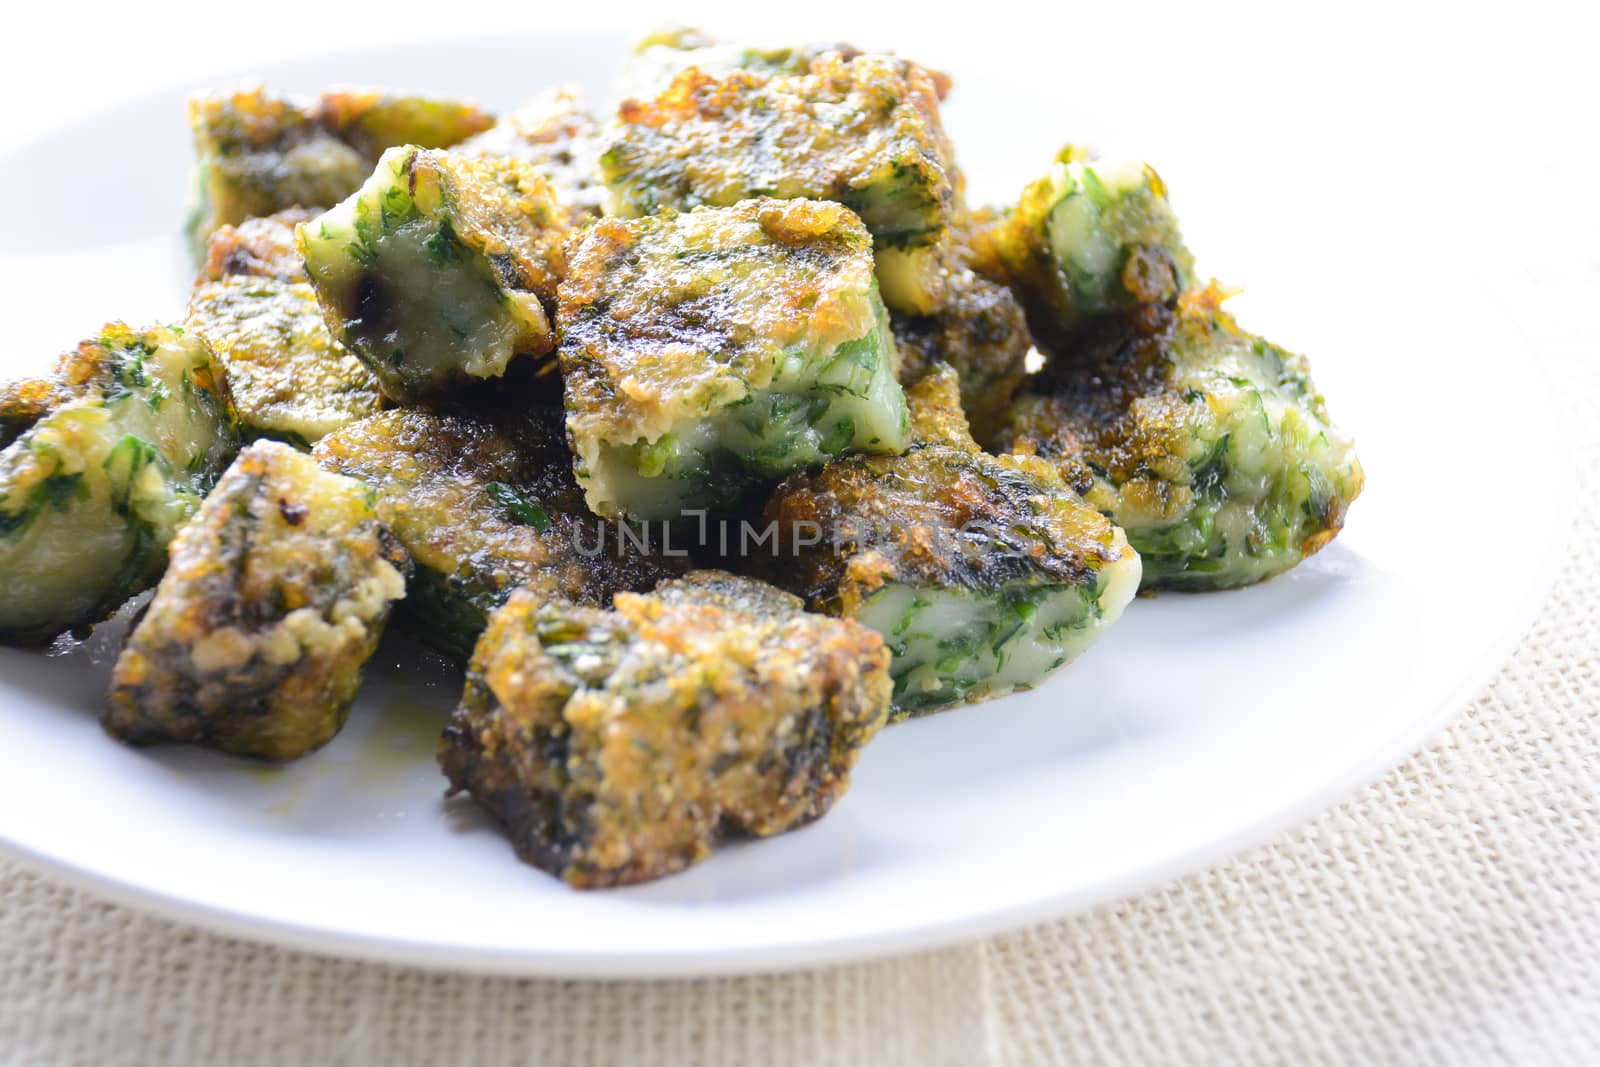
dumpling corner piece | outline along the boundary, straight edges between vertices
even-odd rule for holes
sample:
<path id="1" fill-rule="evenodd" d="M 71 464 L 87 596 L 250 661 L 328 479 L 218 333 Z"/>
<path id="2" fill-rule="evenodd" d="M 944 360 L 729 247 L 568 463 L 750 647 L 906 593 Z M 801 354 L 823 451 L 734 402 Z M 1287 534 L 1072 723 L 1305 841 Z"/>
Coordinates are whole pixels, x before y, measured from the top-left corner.
<path id="1" fill-rule="evenodd" d="M 1052 463 L 1084 498 L 1122 527 L 1144 560 L 1144 587 L 1203 591 L 1251 584 L 1287 571 L 1334 539 L 1365 480 L 1351 438 L 1333 425 L 1304 358 L 1243 330 L 1222 305 L 1225 293 L 1214 284 L 1186 293 L 1172 312 L 1103 324 L 1066 358 L 1053 359 L 1019 399 L 993 442 L 997 449 L 1021 452 Z"/>
<path id="2" fill-rule="evenodd" d="M 101 721 L 111 733 L 131 743 L 193 742 L 233 754 L 275 760 L 293 759 L 328 743 L 343 725 L 360 683 L 363 666 L 375 651 L 394 602 L 402 598 L 412 565 L 404 549 L 377 516 L 370 492 L 357 481 L 322 470 L 313 459 L 283 444 L 263 440 L 244 449 L 173 543 L 171 563 L 148 608 L 130 634 L 114 668 L 109 706 Z"/>
<path id="3" fill-rule="evenodd" d="M 858 755 L 886 721 L 890 689 L 887 653 L 879 636 L 853 623 L 806 613 L 798 599 L 755 581 L 716 571 L 697 571 L 646 594 L 619 594 L 611 610 L 548 602 L 520 591 L 493 617 L 470 662 L 463 701 L 445 732 L 439 759 L 454 792 L 467 791 L 506 828 L 520 857 L 580 888 L 626 885 L 677 872 L 705 858 L 722 834 L 774 835 L 806 824 L 825 814 L 846 790 Z"/>
<path id="4" fill-rule="evenodd" d="M 172 535 L 193 512 L 239 446 L 238 428 L 226 381 L 209 345 L 196 333 L 176 327 L 133 328 L 115 322 L 62 356 L 47 378 L 16 383 L 0 391 L 0 424 L 8 439 L 0 453 L 0 642 L 42 643 L 67 630 L 99 623 L 161 576 Z"/>
<path id="5" fill-rule="evenodd" d="M 576 474 L 592 509 L 600 515 L 666 520 L 689 510 L 734 508 L 792 472 L 850 452 L 897 453 L 907 445 L 908 421 L 889 322 L 874 279 L 870 237 L 854 213 L 831 201 L 763 199 L 629 220 L 603 218 L 580 234 L 560 291 L 561 366 Z"/>
<path id="6" fill-rule="evenodd" d="M 571 232 L 571 221 L 546 180 L 530 164 L 511 158 L 469 159 L 444 151 L 402 145 L 385 152 L 360 190 L 296 232 L 307 270 L 334 336 L 373 371 L 385 395 L 400 405 L 437 399 L 468 381 L 502 377 L 514 357 L 546 357 L 555 348 L 552 326 L 557 281 L 564 269 L 563 243 Z"/>
<path id="7" fill-rule="evenodd" d="M 811 609 L 856 620 L 881 634 L 892 653 L 896 715 L 912 715 L 1032 687 L 1085 650 L 1119 617 L 1138 589 L 1142 564 L 1122 531 L 1071 492 L 1050 464 L 1032 457 L 987 455 L 974 443 L 961 408 L 957 376 L 940 366 L 910 390 L 915 442 L 902 456 L 850 456 L 784 481 L 769 500 L 763 517 L 776 532 L 778 550 L 759 563 L 781 587 L 804 597 Z"/>

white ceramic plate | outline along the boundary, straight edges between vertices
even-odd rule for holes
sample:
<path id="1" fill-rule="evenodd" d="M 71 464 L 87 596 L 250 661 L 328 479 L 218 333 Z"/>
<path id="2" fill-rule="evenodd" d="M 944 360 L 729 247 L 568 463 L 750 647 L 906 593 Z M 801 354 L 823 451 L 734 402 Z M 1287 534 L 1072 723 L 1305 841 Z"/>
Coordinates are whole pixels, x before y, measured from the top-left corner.
<path id="1" fill-rule="evenodd" d="M 1130 146 L 1161 163 L 1203 267 L 1254 286 L 1236 305 L 1246 324 L 1311 354 L 1336 417 L 1355 432 L 1370 480 L 1342 538 L 1291 575 L 1243 592 L 1139 600 L 1098 647 L 1038 691 L 890 728 L 862 758 L 851 794 L 821 823 L 775 840 L 729 845 L 696 870 L 648 886 L 581 894 L 516 861 L 501 835 L 465 801 L 446 802 L 430 753 L 459 682 L 432 657 L 397 639 L 383 647 L 349 727 L 323 752 L 272 770 L 190 749 L 130 750 L 104 737 L 96 721 L 112 649 L 109 631 L 65 657 L 0 649 L 0 842 L 11 852 L 114 899 L 231 933 L 346 955 L 507 973 L 622 976 L 750 971 L 812 964 L 941 944 L 1100 903 L 1204 865 L 1313 813 L 1400 758 L 1457 707 L 1503 658 L 1540 603 L 1566 535 L 1563 469 L 1538 374 L 1485 308 L 1463 315 L 1446 277 L 1434 284 L 1393 253 L 1395 226 L 1421 230 L 1378 190 L 1321 170 L 1290 141 L 1250 154 L 1160 117 L 1173 87 L 1151 82 L 1089 105 L 1058 105 L 1026 76 L 948 51 L 932 58 L 960 76 L 946 114 L 978 197 L 1004 197 L 1035 171 L 1064 134 Z M 188 274 L 177 237 L 189 163 L 179 90 L 68 126 L 0 162 L 0 202 L 22 206 L 0 228 L 0 299 L 9 304 L 1 372 L 31 370 L 108 318 L 176 318 Z M 566 37 L 370 52 L 259 72 L 290 89 L 363 81 L 462 93 L 502 108 L 544 84 L 575 79 L 602 93 L 619 48 L 611 38 Z M 1228 144 L 1249 143 L 1249 107 Z M 1099 82 L 1088 56 L 1074 84 Z"/>

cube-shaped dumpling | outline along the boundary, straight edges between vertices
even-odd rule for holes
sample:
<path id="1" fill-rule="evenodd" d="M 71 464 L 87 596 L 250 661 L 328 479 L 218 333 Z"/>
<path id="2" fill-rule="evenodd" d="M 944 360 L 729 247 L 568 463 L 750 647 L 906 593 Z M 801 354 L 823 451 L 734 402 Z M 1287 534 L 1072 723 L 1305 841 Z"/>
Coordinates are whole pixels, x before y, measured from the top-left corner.
<path id="1" fill-rule="evenodd" d="M 243 450 L 172 544 L 172 561 L 149 606 L 129 636 L 115 666 L 105 727 L 118 737 L 138 745 L 166 741 L 198 743 L 230 753 L 283 761 L 300 756 L 330 741 L 343 724 L 360 683 L 363 666 L 375 650 L 394 601 L 402 598 L 410 560 L 377 516 L 370 494 L 359 482 L 322 470 L 310 457 L 278 442 L 259 442 Z"/>
<path id="2" fill-rule="evenodd" d="M 501 378 L 513 357 L 547 355 L 555 345 L 550 320 L 571 222 L 544 178 L 529 164 L 510 158 L 471 159 L 407 145 L 384 152 L 370 178 L 356 193 L 298 231 L 307 269 L 334 337 L 373 370 L 386 396 L 402 404 L 438 398 L 472 379 Z"/>
<path id="3" fill-rule="evenodd" d="M 1184 244 L 1162 180 L 1147 164 L 1092 162 L 1069 155 L 1070 162 L 1059 161 L 1023 191 L 1018 204 L 981 235 L 984 250 L 1024 300 L 1035 335 L 1057 346 L 1068 344 L 1096 321 L 1153 306 L 1171 305 L 1194 281 L 1192 256 Z"/>
<path id="4" fill-rule="evenodd" d="M 703 205 L 727 206 L 755 196 L 836 200 L 857 211 L 884 256 L 918 258 L 945 237 L 958 203 L 961 180 L 938 111 L 942 84 L 934 74 L 897 56 L 830 51 L 813 56 L 800 73 L 732 69 L 714 74 L 695 66 L 681 72 L 652 99 L 624 101 L 600 162 L 612 212 L 624 216 L 648 215 L 664 208 L 685 209 Z M 885 286 L 885 296 L 898 308 L 905 292 L 907 310 L 928 310 L 928 305 L 903 283 Z M 919 270 L 901 265 L 894 278 L 915 280 Z"/>
<path id="5" fill-rule="evenodd" d="M 237 429 L 225 382 L 209 347 L 198 335 L 173 328 L 133 329 L 115 322 L 62 357 L 51 377 L 19 383 L 0 391 L 0 424 L 8 440 L 0 454 L 0 642 L 45 641 L 67 629 L 99 622 L 162 575 L 172 534 L 192 513 L 239 446 Z"/>
<path id="6" fill-rule="evenodd" d="M 239 418 L 251 435 L 276 438 L 305 448 L 337 428 L 381 410 L 382 397 L 373 373 L 332 338 L 312 287 L 306 282 L 292 227 L 305 219 L 303 212 L 291 211 L 265 219 L 251 219 L 239 227 L 225 226 L 209 239 L 206 270 L 191 296 L 186 326 L 206 338 L 223 366 Z"/>
<path id="7" fill-rule="evenodd" d="M 708 208 L 635 220 L 601 219 L 581 235 L 560 292 L 561 360 L 576 471 L 591 508 L 601 515 L 669 519 L 688 509 L 732 507 L 791 472 L 852 451 L 896 453 L 906 444 L 907 418 L 885 309 L 877 295 L 869 236 L 855 215 L 835 202 L 763 199 L 727 208 Z"/>
<path id="8" fill-rule="evenodd" d="M 520 857 L 580 888 L 641 882 L 680 870 L 706 857 L 719 833 L 774 835 L 817 819 L 845 792 L 856 757 L 886 719 L 890 685 L 882 640 L 865 627 L 804 612 L 799 601 L 757 581 L 701 570 L 650 594 L 618 594 L 613 611 L 545 603 L 520 591 L 496 614 L 474 653 L 461 706 L 446 730 L 439 758 L 454 791 L 466 790 L 505 826 Z"/>
<path id="9" fill-rule="evenodd" d="M 1102 327 L 1073 349 L 1070 358 L 1053 359 L 1015 407 L 993 443 L 1000 449 L 1030 453 L 1056 465 L 1068 483 L 1122 528 L 1143 559 L 1145 587 L 1200 590 L 1250 584 L 1287 570 L 1335 538 L 1364 479 L 1351 439 L 1333 426 L 1305 359 L 1246 332 L 1221 306 L 1223 293 L 1214 285 L 1184 294 L 1176 310 Z"/>
<path id="10" fill-rule="evenodd" d="M 379 511 L 414 558 L 417 569 L 402 611 L 421 637 L 448 654 L 465 661 L 491 614 L 518 588 L 529 588 L 543 601 L 563 600 L 604 605 L 618 591 L 647 589 L 688 567 L 685 550 L 656 536 L 629 537 L 617 525 L 591 516 L 574 481 L 559 410 L 477 417 L 393 409 L 323 437 L 313 453 L 326 468 L 362 480 L 375 495 Z"/>
<path id="11" fill-rule="evenodd" d="M 794 475 L 777 488 L 764 513 L 779 547 L 763 564 L 775 583 L 805 598 L 812 609 L 855 620 L 881 633 L 892 653 L 896 713 L 913 714 L 1034 685 L 1088 647 L 1120 614 L 1139 588 L 1140 562 L 1121 531 L 1068 489 L 1051 465 L 1036 458 L 986 455 L 973 443 L 960 407 L 959 384 L 949 368 L 940 368 L 910 389 L 915 443 L 903 456 L 853 456 L 832 462 L 815 474 Z"/>
<path id="12" fill-rule="evenodd" d="M 196 150 L 196 203 L 190 227 L 198 251 L 216 228 L 296 207 L 328 208 L 352 193 L 364 181 L 383 150 L 403 143 L 445 148 L 490 127 L 494 118 L 470 104 L 372 91 L 334 91 L 312 99 L 296 98 L 254 87 L 226 93 L 201 93 L 190 100 L 188 111 Z"/>

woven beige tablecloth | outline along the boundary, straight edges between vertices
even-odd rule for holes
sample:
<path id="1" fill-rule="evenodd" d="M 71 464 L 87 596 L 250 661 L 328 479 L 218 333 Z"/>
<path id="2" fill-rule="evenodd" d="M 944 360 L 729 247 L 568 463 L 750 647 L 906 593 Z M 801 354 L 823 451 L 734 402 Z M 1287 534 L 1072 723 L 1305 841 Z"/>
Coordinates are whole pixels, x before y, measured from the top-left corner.
<path id="1" fill-rule="evenodd" d="M 1600 349 L 1591 326 L 1600 286 L 1596 244 L 1578 241 L 1566 270 L 1534 263 L 1514 318 L 1555 379 L 1559 416 L 1573 445 L 1577 526 L 1548 607 L 1499 676 L 1438 738 L 1381 780 L 1290 836 L 1160 890 L 1058 923 L 936 954 L 789 976 L 665 983 L 585 983 L 481 979 L 335 961 L 215 937 L 134 913 L 0 863 L 0 1064 L 406 1065 L 599 1064 L 1331 1064 L 1600 1064 Z M 1505 528 L 1506 558 L 1484 561 L 1489 585 L 1516 574 L 1509 504 L 1486 487 L 1484 501 L 1462 503 L 1461 523 L 1480 507 Z M 1521 353 L 1507 353 L 1507 373 L 1534 372 Z"/>

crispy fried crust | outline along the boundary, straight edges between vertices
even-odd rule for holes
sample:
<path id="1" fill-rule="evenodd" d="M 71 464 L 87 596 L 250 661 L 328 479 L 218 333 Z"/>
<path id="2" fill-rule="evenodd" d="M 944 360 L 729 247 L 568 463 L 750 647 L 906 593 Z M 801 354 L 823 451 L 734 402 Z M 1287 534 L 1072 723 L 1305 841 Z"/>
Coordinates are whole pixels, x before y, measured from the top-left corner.
<path id="1" fill-rule="evenodd" d="M 294 227 L 316 217 L 320 212 L 312 208 L 293 207 L 264 218 L 249 218 L 236 225 L 223 225 L 206 240 L 205 257 L 198 280 L 202 283 L 237 276 L 269 278 L 289 283 L 307 281 L 303 260 L 295 243 Z"/>
<path id="2" fill-rule="evenodd" d="M 456 236 L 465 246 L 492 260 L 499 282 L 508 290 L 532 292 L 552 312 L 555 305 L 557 285 L 565 271 L 564 244 L 572 232 L 556 204 L 549 182 L 531 167 L 515 159 L 463 159 L 454 153 L 417 151 L 407 155 L 406 176 L 415 197 L 422 185 L 436 183 L 443 211 L 448 212 Z"/>
<path id="3" fill-rule="evenodd" d="M 58 380 L 28 378 L 10 381 L 0 385 L 0 448 L 5 448 L 51 411 L 67 402 L 74 395 L 71 386 Z"/>
<path id="4" fill-rule="evenodd" d="M 413 145 L 425 148 L 448 148 L 493 126 L 495 119 L 493 115 L 468 102 L 366 89 L 347 89 L 324 92 L 317 103 L 315 117 L 322 126 L 334 132 L 370 160 L 375 160 L 389 148 L 402 145 Z"/>
<path id="5" fill-rule="evenodd" d="M 960 266 L 944 288 L 948 298 L 944 309 L 929 315 L 891 315 L 900 360 L 898 378 L 903 385 L 913 385 L 939 364 L 949 365 L 959 376 L 962 402 L 978 436 L 984 439 L 996 429 L 1027 374 L 1026 359 L 1033 342 L 1021 307 L 1009 289 Z"/>
<path id="6" fill-rule="evenodd" d="M 192 295 L 186 325 L 208 340 L 225 370 L 234 403 L 243 424 L 254 435 L 276 438 L 306 448 L 328 433 L 381 410 L 383 399 L 374 375 L 331 336 L 311 285 L 301 282 L 289 282 L 273 276 L 237 275 L 198 285 Z"/>
<path id="7" fill-rule="evenodd" d="M 591 439 L 621 443 L 655 439 L 685 412 L 703 412 L 738 400 L 768 385 L 779 369 L 777 354 L 793 344 L 825 351 L 861 336 L 872 280 L 869 238 L 848 212 L 828 202 L 760 200 L 729 209 L 641 220 L 605 219 L 583 233 L 561 291 L 562 369 L 566 380 L 568 423 L 579 443 Z"/>
<path id="8" fill-rule="evenodd" d="M 538 596 L 520 591 L 496 614 L 473 656 L 462 704 L 445 733 L 439 759 L 454 791 L 467 791 L 505 826 L 520 857 L 583 889 L 635 883 L 676 872 L 706 857 L 720 833 L 777 834 L 819 818 L 845 792 L 857 754 L 885 722 L 890 689 L 887 652 L 878 636 L 858 625 L 804 613 L 798 600 L 747 579 L 702 570 L 651 595 L 621 594 L 612 611 L 543 604 Z"/>
<path id="9" fill-rule="evenodd" d="M 691 27 L 673 26 L 654 31 L 635 44 L 620 77 L 620 97 L 648 100 L 659 94 L 678 74 L 692 67 L 714 76 L 740 69 L 764 76 L 807 74 L 810 70 L 812 61 L 825 53 L 836 52 L 848 60 L 862 54 L 860 50 L 845 42 L 809 42 L 797 45 L 767 46 L 745 43 L 718 42 L 699 30 Z M 947 82 L 943 75 L 929 71 L 940 81 L 940 99 L 944 94 Z"/>
<path id="10" fill-rule="evenodd" d="M 1119 615 L 1138 587 L 1139 560 L 1119 530 L 1068 490 L 1050 465 L 1033 457 L 988 456 L 973 441 L 960 405 L 959 383 L 950 368 L 941 366 L 908 391 L 916 443 L 898 457 L 851 456 L 830 463 L 814 474 L 792 476 L 777 488 L 763 515 L 778 541 L 775 553 L 752 562 L 776 584 L 804 597 L 811 609 L 855 620 L 881 633 L 891 651 L 896 716 L 912 715 L 1032 686 L 1085 650 Z"/>
<path id="11" fill-rule="evenodd" d="M 97 397 L 145 384 L 140 381 L 125 381 L 125 374 L 132 373 L 135 379 L 143 377 L 128 366 L 139 363 L 146 342 L 122 323 L 108 324 L 101 334 L 59 354 L 47 377 L 18 379 L 0 385 L 0 447 L 7 445 L 50 413 L 74 400 Z M 134 360 L 125 359 L 121 353 L 133 346 Z"/>
<path id="12" fill-rule="evenodd" d="M 952 371 L 942 368 L 909 390 L 915 444 L 902 456 L 849 456 L 826 465 L 819 473 L 794 475 L 779 486 L 766 506 L 763 517 L 777 525 L 780 548 L 773 578 L 780 586 L 803 597 L 812 609 L 851 618 L 886 583 L 971 589 L 992 588 L 1020 579 L 1071 585 L 1093 585 L 1100 568 L 1123 557 L 1115 526 L 1071 495 L 1052 466 L 1033 457 L 984 454 L 972 440 L 959 404 L 959 387 Z M 803 530 L 821 530 L 825 540 L 811 551 L 785 541 Z M 984 534 L 979 541 L 953 535 L 963 529 Z M 840 534 L 843 543 L 837 551 L 831 538 Z"/>
<path id="13" fill-rule="evenodd" d="M 687 559 L 662 554 L 669 548 L 653 541 L 648 547 L 621 535 L 617 526 L 589 515 L 573 477 L 557 410 L 531 416 L 482 418 L 398 409 L 369 418 L 321 439 L 313 453 L 324 467 L 364 481 L 376 493 L 378 510 L 416 560 L 417 574 L 404 610 L 423 636 L 448 653 L 465 660 L 489 616 L 517 587 L 529 587 L 542 601 L 567 600 L 604 605 L 617 591 L 646 589 L 687 567 Z"/>
<path id="14" fill-rule="evenodd" d="M 1225 293 L 1214 285 L 1185 294 L 1177 309 L 1104 324 L 1081 344 L 1053 359 L 1030 392 L 1021 397 L 993 442 L 996 448 L 1034 454 L 1057 465 L 1066 481 L 1126 530 L 1145 561 L 1145 587 L 1205 589 L 1256 582 L 1287 569 L 1334 538 L 1364 479 L 1350 440 L 1332 426 L 1306 360 L 1245 332 L 1221 306 Z"/>
<path id="15" fill-rule="evenodd" d="M 307 448 L 326 433 L 382 409 L 382 396 L 375 376 L 332 337 L 306 275 L 294 228 L 320 214 L 310 209 L 292 208 L 274 215 L 220 228 L 208 241 L 206 262 L 191 298 L 186 324 L 210 342 L 226 373 L 235 406 L 247 431 Z"/>
<path id="16" fill-rule="evenodd" d="M 276 760 L 294 759 L 327 743 L 343 724 L 360 682 L 362 667 L 375 650 L 394 601 L 402 597 L 410 562 L 403 548 L 378 518 L 369 493 L 359 482 L 321 470 L 311 458 L 275 442 L 260 442 L 244 450 L 173 543 L 171 566 L 117 661 L 104 726 L 115 735 L 136 745 L 170 741 L 198 743 L 227 752 Z"/>
<path id="17" fill-rule="evenodd" d="M 653 100 L 625 100 L 601 163 L 615 213 L 642 216 L 666 207 L 727 206 L 756 195 L 838 200 L 855 209 L 880 243 L 896 247 L 932 243 L 949 221 L 956 203 L 958 183 L 952 149 L 938 116 L 940 85 L 935 77 L 913 63 L 890 56 L 826 52 L 812 58 L 805 73 L 769 75 L 745 68 L 714 74 L 693 66 L 683 71 Z"/>

